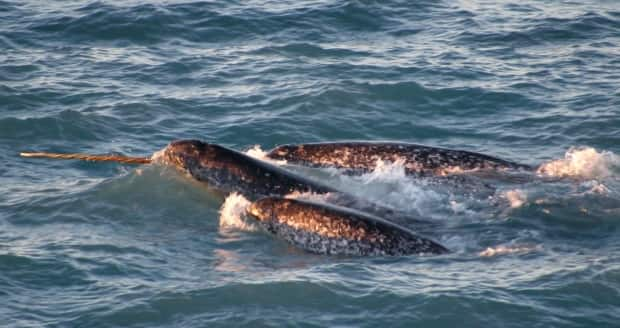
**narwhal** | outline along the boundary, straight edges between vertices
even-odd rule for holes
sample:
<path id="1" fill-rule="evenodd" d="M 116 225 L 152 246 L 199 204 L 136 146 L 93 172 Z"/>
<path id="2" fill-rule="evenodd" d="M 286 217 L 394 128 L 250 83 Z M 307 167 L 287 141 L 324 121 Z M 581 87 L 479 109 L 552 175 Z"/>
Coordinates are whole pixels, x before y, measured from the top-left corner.
<path id="1" fill-rule="evenodd" d="M 25 157 L 40 157 L 66 159 L 76 159 L 94 161 L 110 161 L 133 164 L 141 164 L 154 163 L 173 166 L 186 173 L 195 179 L 205 183 L 210 187 L 225 193 L 237 192 L 249 200 L 254 202 L 267 197 L 276 197 L 280 199 L 292 194 L 302 194 L 306 193 L 331 195 L 330 199 L 341 205 L 353 205 L 362 203 L 356 198 L 317 181 L 311 180 L 266 162 L 254 158 L 237 151 L 216 144 L 195 140 L 179 140 L 171 143 L 162 150 L 149 157 L 130 157 L 114 155 L 63 154 L 51 153 L 20 153 Z M 327 204 L 323 210 L 320 204 L 315 204 L 307 207 L 305 212 L 311 217 L 316 217 L 320 213 L 331 212 L 331 219 L 326 219 L 340 222 L 344 220 L 351 225 L 356 219 L 352 216 L 340 210 L 336 211 Z M 389 226 L 388 221 L 374 219 L 370 220 L 360 212 L 358 215 L 360 223 L 374 221 L 381 223 L 376 227 L 391 227 L 393 230 L 376 228 L 389 235 L 392 231 L 394 240 L 400 240 L 407 234 L 405 229 L 393 223 Z M 414 253 L 401 251 L 387 250 L 384 245 L 371 251 L 360 252 L 360 255 L 381 253 L 382 248 L 385 254 L 397 254 Z M 391 214 L 395 212 L 379 205 L 371 205 L 364 208 L 375 210 L 384 214 Z M 265 201 L 256 204 L 252 208 L 256 209 L 261 208 Z M 427 249 L 428 245 L 420 242 L 420 247 Z M 414 218 L 413 222 L 428 223 Z M 432 253 L 425 250 L 416 253 Z M 347 239 L 348 234 L 341 237 Z M 299 233 L 306 233 L 302 229 Z"/>
<path id="2" fill-rule="evenodd" d="M 296 199 L 288 199 L 276 197 L 268 197 L 257 200 L 249 205 L 248 213 L 257 220 L 267 231 L 304 250 L 318 254 L 339 255 L 371 256 L 388 255 L 394 256 L 407 255 L 426 255 L 447 253 L 448 249 L 430 239 L 422 237 L 399 225 L 365 213 L 337 206 Z"/>
<path id="3" fill-rule="evenodd" d="M 91 161 L 109 161 L 132 164 L 146 164 L 151 163 L 172 166 L 188 174 L 195 179 L 205 183 L 210 187 L 226 193 L 235 191 L 252 201 L 265 196 L 284 196 L 295 193 L 314 193 L 318 194 L 339 193 L 336 189 L 293 173 L 271 164 L 254 158 L 242 153 L 220 145 L 196 140 L 180 140 L 172 142 L 162 150 L 149 157 L 132 157 L 116 155 L 61 154 L 55 153 L 20 153 L 24 157 L 41 157 L 63 159 L 75 159 Z"/>
<path id="4" fill-rule="evenodd" d="M 479 153 L 469 151 L 441 148 L 409 143 L 351 141 L 353 142 L 344 142 L 308 143 L 282 145 L 275 148 L 268 153 L 266 157 L 277 160 L 285 160 L 290 164 L 296 164 L 313 167 L 332 167 L 339 168 L 351 173 L 362 173 L 373 170 L 376 166 L 377 161 L 398 162 L 402 163 L 407 174 L 416 175 L 445 175 L 475 170 L 513 170 L 532 171 L 536 168 L 529 165 L 510 161 Z"/>
<path id="5" fill-rule="evenodd" d="M 395 210 L 376 204 L 360 200 L 356 197 L 319 182 L 304 177 L 264 161 L 252 157 L 240 152 L 217 144 L 194 140 L 179 140 L 172 142 L 167 146 L 150 157 L 132 157 L 113 155 L 66 154 L 50 153 L 20 153 L 24 157 L 41 157 L 63 159 L 75 159 L 91 161 L 110 161 L 133 164 L 146 164 L 150 163 L 166 165 L 175 167 L 211 188 L 224 193 L 237 192 L 249 200 L 254 200 L 268 196 L 274 196 L 285 197 L 294 194 L 312 194 L 325 195 L 328 200 L 339 205 L 366 211 L 371 211 L 375 214 L 401 220 L 423 224 L 432 224 L 428 221 L 421 220 Z"/>

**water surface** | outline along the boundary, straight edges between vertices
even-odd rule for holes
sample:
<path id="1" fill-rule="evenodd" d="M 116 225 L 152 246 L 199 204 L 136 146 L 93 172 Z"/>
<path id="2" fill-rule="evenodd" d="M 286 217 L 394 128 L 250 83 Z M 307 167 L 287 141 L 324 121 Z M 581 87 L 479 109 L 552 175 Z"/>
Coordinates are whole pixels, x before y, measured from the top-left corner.
<path id="1" fill-rule="evenodd" d="M 7 326 L 95 327 L 314 326 L 394 326 L 611 327 L 620 321 L 620 173 L 616 154 L 620 153 L 620 8 L 616 1 L 290 1 L 131 1 L 0 1 L 0 243 L 0 322 Z M 451 255 L 431 257 L 365 258 L 316 256 L 291 247 L 265 233 L 238 224 L 233 198 L 220 214 L 224 199 L 185 177 L 165 168 L 18 158 L 19 150 L 150 155 L 176 138 L 199 138 L 245 151 L 259 145 L 264 151 L 278 144 L 338 140 L 396 140 L 482 152 L 534 165 L 570 156 L 563 166 L 576 179 L 521 183 L 497 180 L 490 191 L 478 185 L 444 185 L 406 177 L 397 165 L 380 165 L 372 174 L 347 178 L 333 171 L 296 170 L 337 187 L 438 222 L 438 229 L 424 232 L 452 249 Z"/>

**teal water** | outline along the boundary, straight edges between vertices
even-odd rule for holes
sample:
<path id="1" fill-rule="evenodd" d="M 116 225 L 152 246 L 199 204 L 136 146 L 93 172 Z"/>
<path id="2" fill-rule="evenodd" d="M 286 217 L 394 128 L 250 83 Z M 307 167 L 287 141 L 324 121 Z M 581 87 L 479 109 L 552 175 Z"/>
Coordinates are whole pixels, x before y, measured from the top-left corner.
<path id="1" fill-rule="evenodd" d="M 614 327 L 620 322 L 620 131 L 620 4 L 616 1 L 293 1 L 223 1 L 195 2 L 133 1 L 0 1 L 0 325 L 6 327 L 194 327 L 231 326 Z M 318 256 L 299 251 L 265 233 L 241 225 L 232 198 L 225 201 L 197 183 L 165 168 L 19 158 L 20 151 L 152 154 L 174 139 L 199 138 L 245 151 L 258 145 L 264 150 L 283 143 L 341 140 L 394 140 L 478 151 L 534 165 L 558 159 L 569 180 L 497 181 L 489 189 L 473 178 L 470 184 L 446 185 L 405 177 L 397 165 L 384 165 L 362 177 L 345 177 L 332 170 L 291 169 L 378 202 L 408 211 L 437 222 L 438 229 L 424 232 L 452 249 L 451 255 L 428 257 L 367 258 Z"/>

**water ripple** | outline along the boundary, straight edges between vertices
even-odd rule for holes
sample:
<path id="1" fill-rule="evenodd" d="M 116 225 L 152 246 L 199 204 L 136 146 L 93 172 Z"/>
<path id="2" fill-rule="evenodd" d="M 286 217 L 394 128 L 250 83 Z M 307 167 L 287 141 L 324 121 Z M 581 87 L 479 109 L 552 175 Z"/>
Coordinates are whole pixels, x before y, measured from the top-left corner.
<path id="1" fill-rule="evenodd" d="M 620 13 L 614 1 L 555 2 L 413 1 L 392 0 L 379 2 L 316 0 L 288 1 L 114 1 L 16 2 L 0 0 L 0 205 L 0 321 L 12 326 L 267 326 L 483 326 L 615 326 L 619 318 L 619 258 L 620 170 L 612 159 L 619 154 Z M 483 152 L 534 165 L 552 162 L 568 165 L 583 175 L 573 180 L 492 181 L 471 178 L 449 182 L 409 178 L 383 166 L 366 176 L 346 177 L 333 170 L 290 169 L 377 202 L 418 214 L 439 224 L 427 233 L 454 251 L 443 257 L 362 258 L 322 257 L 305 253 L 263 232 L 220 226 L 222 196 L 173 170 L 156 167 L 18 158 L 20 150 L 129 154 L 147 156 L 180 137 L 204 139 L 244 151 L 258 144 L 263 150 L 285 143 L 351 139 L 405 141 Z"/>

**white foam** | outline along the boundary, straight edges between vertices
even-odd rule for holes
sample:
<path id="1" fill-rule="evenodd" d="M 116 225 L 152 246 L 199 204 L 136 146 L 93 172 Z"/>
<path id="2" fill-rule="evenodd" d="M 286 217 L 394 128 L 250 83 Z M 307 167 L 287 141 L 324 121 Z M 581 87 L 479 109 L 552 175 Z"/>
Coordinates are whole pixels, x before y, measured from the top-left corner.
<path id="1" fill-rule="evenodd" d="M 373 181 L 392 182 L 397 182 L 401 181 L 406 178 L 405 167 L 405 163 L 404 159 L 400 159 L 394 162 L 379 160 L 376 161 L 375 168 L 369 173 L 364 175 L 365 183 L 372 183 Z"/>
<path id="2" fill-rule="evenodd" d="M 249 231 L 253 231 L 256 230 L 255 226 L 247 221 L 245 220 L 246 211 L 251 202 L 241 195 L 237 193 L 231 193 L 226 199 L 220 209 L 220 227 L 226 227 Z"/>
<path id="3" fill-rule="evenodd" d="M 449 200 L 450 208 L 452 210 L 452 214 L 460 215 L 464 215 L 468 217 L 474 217 L 478 215 L 478 212 L 470 209 L 469 203 L 465 201 L 463 201 Z"/>
<path id="4" fill-rule="evenodd" d="M 484 257 L 489 257 L 501 255 L 520 253 L 528 253 L 541 250 L 543 246 L 537 245 L 498 245 L 500 246 L 490 247 L 486 248 L 485 250 L 479 253 L 479 256 Z"/>
<path id="5" fill-rule="evenodd" d="M 361 199 L 367 199 L 377 204 L 385 205 L 404 212 L 412 212 L 428 218 L 444 218 L 446 212 L 453 212 L 455 202 L 450 193 L 429 187 L 428 180 L 414 178 L 406 175 L 403 161 L 390 162 L 378 160 L 373 171 L 359 176 L 337 176 L 338 189 L 345 191 L 356 196 Z M 455 209 L 461 213 L 467 213 L 467 204 L 461 204 Z M 444 209 L 444 214 L 440 213 L 437 208 Z"/>
<path id="6" fill-rule="evenodd" d="M 505 191 L 504 196 L 508 201 L 510 205 L 511 208 L 518 208 L 524 205 L 527 201 L 527 197 L 526 193 L 522 190 L 518 189 L 514 189 L 514 190 Z"/>
<path id="7" fill-rule="evenodd" d="M 479 249 L 478 241 L 477 241 L 475 236 L 466 234 L 451 234 L 445 235 L 438 236 L 437 241 L 442 245 L 447 248 L 452 252 L 456 254 L 463 255 L 468 253 L 475 249 Z"/>
<path id="8" fill-rule="evenodd" d="M 589 179 L 606 178 L 612 174 L 611 170 L 615 166 L 620 165 L 620 160 L 618 156 L 608 151 L 598 151 L 591 147 L 572 147 L 566 153 L 563 159 L 554 160 L 543 164 L 537 169 L 537 173 L 545 176 L 560 177 L 575 177 Z"/>
<path id="9" fill-rule="evenodd" d="M 268 157 L 268 152 L 267 152 L 263 150 L 262 149 L 260 145 L 253 145 L 255 146 L 251 148 L 246 151 L 245 154 L 251 157 L 264 161 L 266 161 L 279 166 L 288 164 L 286 160 L 275 160 Z"/>
<path id="10" fill-rule="evenodd" d="M 151 155 L 151 162 L 155 164 L 163 164 L 164 153 L 166 149 L 167 148 L 164 148 L 160 150 L 155 152 Z"/>
<path id="11" fill-rule="evenodd" d="M 583 186 L 589 189 L 584 193 L 587 194 L 592 194 L 605 195 L 609 193 L 610 193 L 610 189 L 605 185 L 602 183 L 598 181 L 592 180 L 593 181 L 588 181 L 583 183 Z"/>

